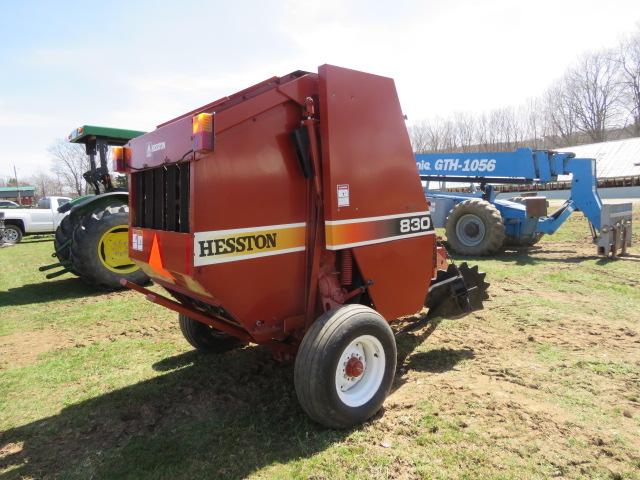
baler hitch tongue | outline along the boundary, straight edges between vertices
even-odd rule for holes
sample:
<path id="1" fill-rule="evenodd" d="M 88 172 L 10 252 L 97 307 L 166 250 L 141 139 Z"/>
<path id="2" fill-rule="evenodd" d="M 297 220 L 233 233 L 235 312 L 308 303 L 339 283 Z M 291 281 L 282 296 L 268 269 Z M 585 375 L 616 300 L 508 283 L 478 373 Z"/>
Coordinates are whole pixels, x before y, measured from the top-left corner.
<path id="1" fill-rule="evenodd" d="M 432 282 L 424 305 L 429 309 L 428 314 L 429 318 L 440 317 L 455 318 L 483 308 L 483 301 L 488 299 L 487 290 L 490 284 L 485 281 L 486 273 L 478 271 L 478 266 L 469 267 L 466 262 L 459 265 L 450 264 L 446 270 L 439 270 L 436 279 Z"/>
<path id="2" fill-rule="evenodd" d="M 631 247 L 632 235 L 632 203 L 611 203 L 602 205 L 601 216 L 601 228 L 596 240 L 598 248 L 598 254 L 613 257 L 626 254 L 627 247 Z"/>

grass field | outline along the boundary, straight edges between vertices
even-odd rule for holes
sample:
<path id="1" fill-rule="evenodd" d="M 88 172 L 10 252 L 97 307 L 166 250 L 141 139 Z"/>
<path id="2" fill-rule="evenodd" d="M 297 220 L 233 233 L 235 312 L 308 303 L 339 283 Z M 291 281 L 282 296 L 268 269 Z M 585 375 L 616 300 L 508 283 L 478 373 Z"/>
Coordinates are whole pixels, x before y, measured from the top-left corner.
<path id="1" fill-rule="evenodd" d="M 253 346 L 218 356 L 201 356 L 193 353 L 180 334 L 175 315 L 130 292 L 104 293 L 93 290 L 69 275 L 47 282 L 36 267 L 51 261 L 52 237 L 36 238 L 0 252 L 0 478 L 308 478 L 567 478 L 640 479 L 640 254 L 638 234 L 630 257 L 612 262 L 596 257 L 585 219 L 575 214 L 554 237 L 548 237 L 529 252 L 509 251 L 491 259 L 467 259 L 488 273 L 491 297 L 483 310 L 461 319 L 444 321 L 398 337 L 400 358 L 393 392 L 378 417 L 351 431 L 327 431 L 310 422 L 296 403 L 292 367 L 276 364 L 265 350 Z"/>

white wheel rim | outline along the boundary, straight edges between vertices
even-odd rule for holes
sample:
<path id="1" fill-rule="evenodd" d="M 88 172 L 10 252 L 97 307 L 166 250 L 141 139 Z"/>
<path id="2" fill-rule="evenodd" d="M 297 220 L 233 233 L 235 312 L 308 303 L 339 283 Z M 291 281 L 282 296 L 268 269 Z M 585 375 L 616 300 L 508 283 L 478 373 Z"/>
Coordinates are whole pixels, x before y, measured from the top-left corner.
<path id="1" fill-rule="evenodd" d="M 6 228 L 4 232 L 4 240 L 8 243 L 14 243 L 17 241 L 18 237 L 18 232 L 14 229 L 10 228 Z"/>
<path id="2" fill-rule="evenodd" d="M 363 335 L 353 340 L 345 349 L 341 355 L 336 369 L 335 378 L 336 390 L 341 401 L 348 406 L 357 407 L 365 404 L 376 394 L 383 380 L 386 364 L 385 353 L 381 343 L 378 339 L 370 335 Z M 354 373 L 358 371 L 360 366 L 362 371 L 359 375 Z"/>

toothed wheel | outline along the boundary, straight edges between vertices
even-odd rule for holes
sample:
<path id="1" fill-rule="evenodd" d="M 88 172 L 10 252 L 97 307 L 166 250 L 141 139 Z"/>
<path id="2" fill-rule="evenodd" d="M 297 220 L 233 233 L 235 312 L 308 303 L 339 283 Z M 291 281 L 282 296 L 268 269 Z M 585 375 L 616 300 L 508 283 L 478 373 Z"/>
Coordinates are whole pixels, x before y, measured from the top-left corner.
<path id="1" fill-rule="evenodd" d="M 459 265 L 458 269 L 464 280 L 466 286 L 469 291 L 470 302 L 472 306 L 476 305 L 482 308 L 482 304 L 484 301 L 489 299 L 489 295 L 487 291 L 490 284 L 485 281 L 486 272 L 479 272 L 479 267 L 475 265 L 469 268 L 468 263 L 464 262 Z"/>
<path id="2" fill-rule="evenodd" d="M 485 281 L 486 273 L 478 271 L 478 266 L 469 267 L 466 261 L 458 266 L 451 263 L 446 270 L 439 270 L 436 279 L 432 282 L 424 305 L 429 309 L 429 317 L 442 317 L 453 318 L 483 308 L 483 301 L 489 298 L 487 291 L 490 284 Z"/>

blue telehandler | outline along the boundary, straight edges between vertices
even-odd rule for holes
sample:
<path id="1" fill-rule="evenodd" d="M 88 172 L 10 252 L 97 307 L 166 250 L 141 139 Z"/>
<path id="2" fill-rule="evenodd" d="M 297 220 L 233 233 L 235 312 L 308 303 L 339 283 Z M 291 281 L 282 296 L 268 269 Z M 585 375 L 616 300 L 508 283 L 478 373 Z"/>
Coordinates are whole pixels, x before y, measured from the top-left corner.
<path id="1" fill-rule="evenodd" d="M 425 193 L 431 205 L 434 227 L 444 227 L 450 249 L 461 255 L 491 255 L 507 245 L 523 247 L 532 246 L 545 234 L 553 234 L 574 211 L 582 211 L 589 222 L 591 233 L 599 255 L 615 257 L 620 254 L 624 255 L 632 240 L 632 203 L 604 204 L 597 193 L 596 160 L 589 158 L 577 158 L 571 153 L 521 148 L 511 152 L 438 153 L 416 154 L 416 161 L 421 179 L 426 182 Z M 547 213 L 547 202 L 545 197 L 526 195 L 505 200 L 497 198 L 496 184 L 542 184 L 557 181 L 559 175 L 572 175 L 570 196 L 561 207 L 551 214 Z M 432 182 L 462 182 L 472 184 L 468 192 L 450 192 L 428 188 Z"/>

